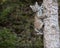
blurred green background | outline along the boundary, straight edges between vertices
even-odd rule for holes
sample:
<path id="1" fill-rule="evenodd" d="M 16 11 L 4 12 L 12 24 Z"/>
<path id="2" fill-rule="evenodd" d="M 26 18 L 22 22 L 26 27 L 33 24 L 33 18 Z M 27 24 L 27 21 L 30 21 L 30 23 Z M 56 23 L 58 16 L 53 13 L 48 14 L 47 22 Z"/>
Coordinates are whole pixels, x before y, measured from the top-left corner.
<path id="1" fill-rule="evenodd" d="M 32 5 L 37 1 L 41 6 L 42 0 L 0 0 L 0 48 L 43 48 L 44 47 L 43 44 L 43 36 L 36 35 L 35 31 L 34 30 L 34 24 L 33 26 L 34 18 L 34 14 L 29 6 L 32 4 Z M 60 0 L 58 1 L 59 3 L 60 5 Z"/>

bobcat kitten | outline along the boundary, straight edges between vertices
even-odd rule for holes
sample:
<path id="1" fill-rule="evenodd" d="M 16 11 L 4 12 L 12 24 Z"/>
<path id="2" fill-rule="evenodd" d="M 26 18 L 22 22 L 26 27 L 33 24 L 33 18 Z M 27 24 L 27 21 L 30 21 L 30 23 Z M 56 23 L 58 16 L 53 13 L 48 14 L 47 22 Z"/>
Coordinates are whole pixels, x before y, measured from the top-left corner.
<path id="1" fill-rule="evenodd" d="M 43 15 L 43 6 L 41 5 L 40 7 L 36 1 L 35 5 L 30 5 L 30 6 L 32 10 L 32 11 L 36 13 L 35 17 L 34 26 L 35 30 L 37 33 L 38 34 L 42 35 L 43 33 L 42 31 L 43 27 L 43 23 L 44 25 L 43 20 L 44 16 Z"/>

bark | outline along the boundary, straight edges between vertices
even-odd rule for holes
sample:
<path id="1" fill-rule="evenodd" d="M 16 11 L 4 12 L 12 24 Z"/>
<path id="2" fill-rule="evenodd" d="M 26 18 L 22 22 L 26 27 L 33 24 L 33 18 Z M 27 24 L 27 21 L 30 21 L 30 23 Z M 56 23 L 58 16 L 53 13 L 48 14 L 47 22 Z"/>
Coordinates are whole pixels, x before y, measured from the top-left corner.
<path id="1" fill-rule="evenodd" d="M 59 40 L 59 31 L 58 18 L 58 5 L 57 0 L 43 0 L 43 4 L 45 8 L 44 10 L 45 16 L 46 16 L 48 17 L 44 19 L 44 48 L 60 48 L 59 45 L 60 45 Z"/>

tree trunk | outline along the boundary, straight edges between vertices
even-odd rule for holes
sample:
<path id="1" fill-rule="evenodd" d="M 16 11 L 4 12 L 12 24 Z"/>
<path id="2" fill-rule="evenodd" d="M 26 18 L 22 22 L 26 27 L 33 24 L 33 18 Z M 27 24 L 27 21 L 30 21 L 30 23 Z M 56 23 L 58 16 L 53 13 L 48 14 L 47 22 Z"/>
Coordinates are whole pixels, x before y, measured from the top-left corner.
<path id="1" fill-rule="evenodd" d="M 58 18 L 58 5 L 57 0 L 43 0 L 43 4 L 45 9 L 44 8 L 44 12 L 47 17 L 47 18 L 44 19 L 44 48 L 60 48 L 59 45 L 60 45 L 59 40 L 59 31 Z"/>

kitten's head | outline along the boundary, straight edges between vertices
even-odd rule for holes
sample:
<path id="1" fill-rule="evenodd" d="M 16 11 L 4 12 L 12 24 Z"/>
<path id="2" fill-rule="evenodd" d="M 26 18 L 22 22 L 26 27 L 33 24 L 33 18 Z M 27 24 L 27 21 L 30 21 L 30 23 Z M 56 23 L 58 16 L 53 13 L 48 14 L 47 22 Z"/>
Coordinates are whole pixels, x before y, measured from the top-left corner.
<path id="1" fill-rule="evenodd" d="M 41 9 L 43 9 L 43 7 L 38 5 L 37 1 L 34 5 L 30 5 L 30 9 L 31 8 L 33 12 L 37 12 Z"/>

